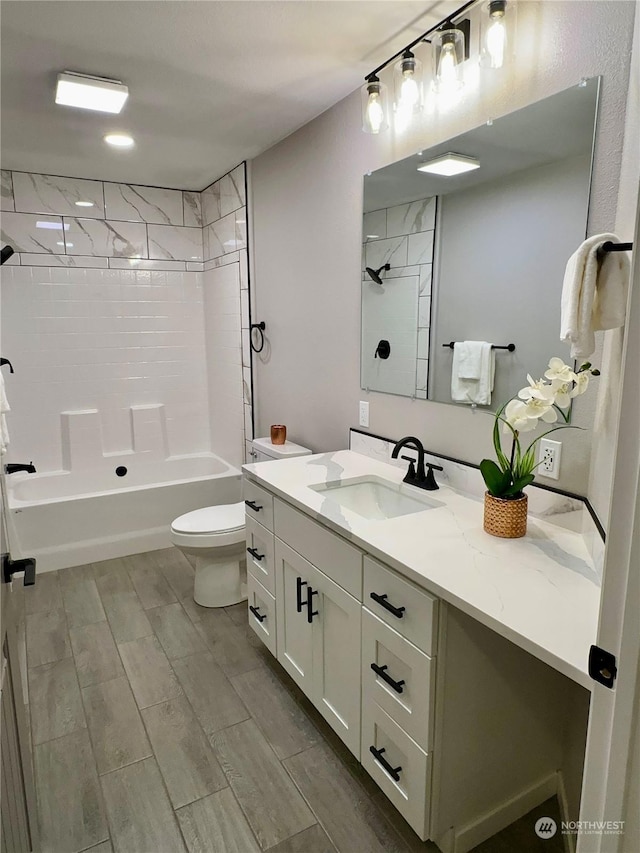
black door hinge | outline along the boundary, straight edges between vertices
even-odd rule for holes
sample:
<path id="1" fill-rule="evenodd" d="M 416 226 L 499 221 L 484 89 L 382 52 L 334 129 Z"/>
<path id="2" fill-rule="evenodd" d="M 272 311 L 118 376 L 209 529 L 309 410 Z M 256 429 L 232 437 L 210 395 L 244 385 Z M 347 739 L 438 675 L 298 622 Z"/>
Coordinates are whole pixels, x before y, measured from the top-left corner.
<path id="1" fill-rule="evenodd" d="M 8 553 L 1 554 L 2 568 L 2 579 L 4 583 L 10 583 L 15 573 L 24 573 L 23 585 L 26 586 L 34 585 L 36 577 L 36 562 L 35 558 L 29 558 L 14 560 L 11 559 Z"/>
<path id="2" fill-rule="evenodd" d="M 615 655 L 593 644 L 590 649 L 588 671 L 591 678 L 609 688 L 612 688 L 617 675 L 617 668 Z"/>

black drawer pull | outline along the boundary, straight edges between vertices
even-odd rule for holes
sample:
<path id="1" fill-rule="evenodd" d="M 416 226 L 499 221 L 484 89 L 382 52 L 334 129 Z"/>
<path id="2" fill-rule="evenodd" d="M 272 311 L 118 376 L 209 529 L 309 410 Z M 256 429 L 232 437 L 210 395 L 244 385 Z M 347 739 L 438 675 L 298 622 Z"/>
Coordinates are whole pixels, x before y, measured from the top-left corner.
<path id="1" fill-rule="evenodd" d="M 385 748 L 377 749 L 374 746 L 370 746 L 370 751 L 376 760 L 383 768 L 396 782 L 400 781 L 400 773 L 402 770 L 401 766 L 394 768 L 386 761 L 382 754 L 385 752 Z"/>
<path id="2" fill-rule="evenodd" d="M 248 606 L 250 610 L 256 618 L 261 623 L 266 620 L 267 616 L 267 614 L 263 615 L 259 613 L 259 608 L 257 608 L 251 605 Z"/>
<path id="3" fill-rule="evenodd" d="M 296 582 L 296 608 L 298 613 L 302 613 L 302 607 L 308 603 L 302 601 L 302 587 L 307 585 L 307 582 L 302 579 L 301 577 L 297 577 Z"/>
<path id="4" fill-rule="evenodd" d="M 263 509 L 263 507 L 256 504 L 255 501 L 247 500 L 245 500 L 245 505 L 249 507 L 256 512 L 258 512 Z"/>
<path id="5" fill-rule="evenodd" d="M 247 552 L 251 554 L 256 560 L 261 561 L 264 559 L 265 555 L 263 554 L 259 554 L 256 548 L 248 547 Z"/>
<path id="6" fill-rule="evenodd" d="M 318 591 L 313 589 L 309 587 L 306 604 L 307 606 L 307 620 L 309 624 L 312 624 L 313 616 L 318 615 L 318 611 L 313 611 L 313 596 L 318 595 Z"/>
<path id="7" fill-rule="evenodd" d="M 404 606 L 400 607 L 396 607 L 389 603 L 387 594 L 382 595 L 372 592 L 370 597 L 388 611 L 398 618 L 403 618 L 406 609 Z"/>
<path id="8" fill-rule="evenodd" d="M 371 663 L 371 669 L 399 694 L 403 694 L 403 686 L 406 682 L 404 680 L 396 681 L 386 672 L 388 665 L 380 666 L 375 663 Z"/>

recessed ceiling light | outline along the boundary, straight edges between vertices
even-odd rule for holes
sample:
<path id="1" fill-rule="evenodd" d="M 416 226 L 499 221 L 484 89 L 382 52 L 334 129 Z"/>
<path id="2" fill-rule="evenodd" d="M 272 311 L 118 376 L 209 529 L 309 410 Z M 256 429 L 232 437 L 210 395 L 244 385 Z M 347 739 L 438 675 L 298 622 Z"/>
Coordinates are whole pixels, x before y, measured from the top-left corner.
<path id="1" fill-rule="evenodd" d="M 58 104 L 114 114 L 120 113 L 128 96 L 128 87 L 117 80 L 70 72 L 66 71 L 58 75 L 55 101 Z"/>
<path id="2" fill-rule="evenodd" d="M 126 148 L 132 147 L 135 143 L 134 139 L 130 136 L 126 134 L 113 133 L 105 135 L 104 140 L 107 144 L 115 147 Z"/>
<path id="3" fill-rule="evenodd" d="M 476 169 L 480 167 L 480 162 L 475 158 L 450 152 L 418 166 L 418 171 L 421 171 L 447 177 L 461 174 Z"/>
<path id="4" fill-rule="evenodd" d="M 89 208 L 94 206 L 94 203 L 89 201 L 76 201 L 75 204 L 76 206 Z"/>

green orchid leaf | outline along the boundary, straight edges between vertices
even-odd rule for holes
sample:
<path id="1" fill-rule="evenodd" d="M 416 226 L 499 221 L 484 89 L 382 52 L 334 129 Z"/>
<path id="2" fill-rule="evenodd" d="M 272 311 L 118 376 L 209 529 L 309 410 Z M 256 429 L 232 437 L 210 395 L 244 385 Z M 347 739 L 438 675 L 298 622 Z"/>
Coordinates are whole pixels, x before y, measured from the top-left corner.
<path id="1" fill-rule="evenodd" d="M 506 497 L 514 496 L 520 493 L 529 485 L 533 482 L 535 478 L 533 474 L 526 474 L 518 479 L 514 479 L 513 483 L 508 488 L 504 495 Z"/>
<path id="2" fill-rule="evenodd" d="M 493 460 L 485 459 L 480 464 L 480 469 L 487 488 L 491 495 L 495 497 L 503 497 L 511 484 L 511 477 L 510 472 L 503 472 Z"/>

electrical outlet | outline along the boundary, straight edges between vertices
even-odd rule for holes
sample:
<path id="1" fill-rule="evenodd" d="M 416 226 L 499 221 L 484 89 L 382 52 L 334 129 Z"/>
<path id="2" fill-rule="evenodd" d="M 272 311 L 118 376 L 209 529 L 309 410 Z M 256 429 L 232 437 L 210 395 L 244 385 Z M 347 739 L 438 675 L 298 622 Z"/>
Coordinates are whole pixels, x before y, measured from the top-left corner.
<path id="1" fill-rule="evenodd" d="M 561 442 L 543 438 L 539 443 L 539 464 L 536 470 L 538 475 L 558 480 L 559 476 L 562 443 Z"/>
<path id="2" fill-rule="evenodd" d="M 365 401 L 360 401 L 359 406 L 359 425 L 363 427 L 369 427 L 369 403 Z"/>

